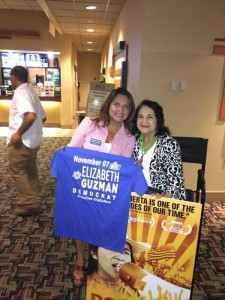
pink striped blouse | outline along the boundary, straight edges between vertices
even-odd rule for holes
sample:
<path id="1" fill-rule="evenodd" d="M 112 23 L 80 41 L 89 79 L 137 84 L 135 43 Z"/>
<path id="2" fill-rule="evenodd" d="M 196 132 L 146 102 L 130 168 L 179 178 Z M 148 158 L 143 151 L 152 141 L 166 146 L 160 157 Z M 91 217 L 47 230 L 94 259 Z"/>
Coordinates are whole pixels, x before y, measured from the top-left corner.
<path id="1" fill-rule="evenodd" d="M 71 140 L 68 146 L 71 147 L 78 147 L 96 151 L 104 152 L 105 147 L 105 143 L 108 133 L 107 127 L 103 127 L 100 125 L 96 125 L 95 121 L 91 121 L 90 117 L 85 117 L 82 121 L 78 127 L 74 132 Z M 113 139 L 109 153 L 126 157 L 131 157 L 132 155 L 135 143 L 135 137 L 127 132 L 123 124 L 122 124 L 120 128 Z"/>

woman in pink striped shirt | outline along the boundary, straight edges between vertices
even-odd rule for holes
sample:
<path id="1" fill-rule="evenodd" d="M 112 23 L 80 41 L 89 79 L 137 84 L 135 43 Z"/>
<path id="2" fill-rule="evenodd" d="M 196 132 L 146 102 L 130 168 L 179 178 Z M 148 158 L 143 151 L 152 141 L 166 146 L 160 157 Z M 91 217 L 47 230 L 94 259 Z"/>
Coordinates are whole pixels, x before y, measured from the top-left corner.
<path id="1" fill-rule="evenodd" d="M 104 103 L 97 117 L 85 117 L 75 131 L 68 146 L 73 147 L 79 147 L 91 150 L 103 152 L 127 157 L 131 157 L 132 155 L 135 143 L 135 137 L 132 133 L 132 122 L 135 112 L 135 104 L 132 96 L 125 88 L 117 88 L 112 91 Z M 76 245 L 77 255 L 74 276 L 74 285 L 78 287 L 82 286 L 85 281 L 85 263 L 84 254 L 86 246 L 85 242 L 76 240 Z"/>

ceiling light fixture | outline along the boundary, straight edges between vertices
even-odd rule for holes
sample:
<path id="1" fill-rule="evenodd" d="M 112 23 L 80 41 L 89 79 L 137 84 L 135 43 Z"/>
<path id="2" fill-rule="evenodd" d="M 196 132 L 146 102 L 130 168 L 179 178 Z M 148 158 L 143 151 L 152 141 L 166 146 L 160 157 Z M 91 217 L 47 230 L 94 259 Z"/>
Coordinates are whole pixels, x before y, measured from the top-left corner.
<path id="1" fill-rule="evenodd" d="M 94 32 L 94 29 L 89 28 L 88 30 L 87 28 L 87 32 Z"/>
<path id="2" fill-rule="evenodd" d="M 87 44 L 93 44 L 93 42 L 89 41 L 87 41 Z"/>
<path id="3" fill-rule="evenodd" d="M 90 5 L 85 7 L 87 10 L 95 10 L 97 7 L 93 5 Z"/>
<path id="4" fill-rule="evenodd" d="M 89 48 L 89 49 L 86 50 L 91 51 L 93 50 Z"/>

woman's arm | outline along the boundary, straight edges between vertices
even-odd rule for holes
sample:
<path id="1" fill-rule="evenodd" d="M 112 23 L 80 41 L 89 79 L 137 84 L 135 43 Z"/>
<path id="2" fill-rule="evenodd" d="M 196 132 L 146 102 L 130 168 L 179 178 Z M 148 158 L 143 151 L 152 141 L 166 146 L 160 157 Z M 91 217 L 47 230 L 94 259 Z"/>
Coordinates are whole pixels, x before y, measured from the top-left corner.
<path id="1" fill-rule="evenodd" d="M 132 136 L 127 137 L 127 143 L 123 145 L 123 141 L 121 141 L 121 146 L 123 147 L 122 152 L 123 150 L 122 156 L 131 158 L 132 156 L 135 144 L 136 139 L 135 136 L 131 135 Z"/>
<path id="2" fill-rule="evenodd" d="M 112 142 L 112 146 L 110 152 L 110 153 L 126 157 L 131 158 L 132 156 L 135 144 L 135 140 L 136 140 L 135 136 L 130 133 L 124 128 L 123 123 L 121 127 L 114 137 Z"/>
<path id="3" fill-rule="evenodd" d="M 82 148 L 84 144 L 85 140 L 85 138 L 87 131 L 90 127 L 91 122 L 92 122 L 89 117 L 85 117 L 81 122 L 78 127 L 74 130 L 73 135 L 68 145 L 66 146 L 71 147 L 80 147 Z"/>
<path id="4" fill-rule="evenodd" d="M 120 148 L 120 155 L 123 156 L 128 157 L 132 157 L 133 151 L 134 151 L 135 141 L 136 140 L 134 135 L 131 135 L 124 137 L 117 141 L 117 147 Z"/>
<path id="5" fill-rule="evenodd" d="M 181 156 L 181 152 L 180 147 L 177 141 L 173 139 L 169 140 L 168 141 L 165 153 L 164 165 L 163 167 L 166 174 L 167 181 L 166 186 L 166 191 L 165 195 L 171 196 L 169 195 L 171 195 L 175 198 L 179 198 L 181 191 L 184 187 L 183 169 Z"/>

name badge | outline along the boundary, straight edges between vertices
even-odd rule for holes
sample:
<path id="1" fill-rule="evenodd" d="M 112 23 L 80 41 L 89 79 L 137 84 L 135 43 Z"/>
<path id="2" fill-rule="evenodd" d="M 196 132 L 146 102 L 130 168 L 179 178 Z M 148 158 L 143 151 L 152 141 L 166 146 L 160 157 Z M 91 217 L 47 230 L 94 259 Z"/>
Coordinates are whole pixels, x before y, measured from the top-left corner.
<path id="1" fill-rule="evenodd" d="M 90 144 L 96 145 L 99 146 L 101 145 L 101 140 L 100 140 L 93 138 L 90 140 Z"/>

